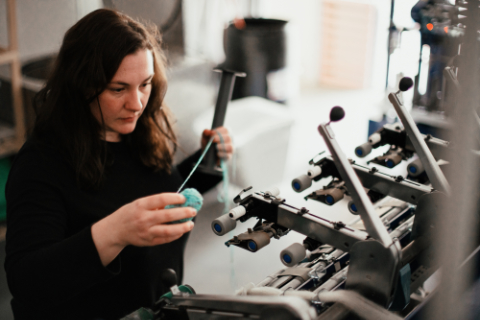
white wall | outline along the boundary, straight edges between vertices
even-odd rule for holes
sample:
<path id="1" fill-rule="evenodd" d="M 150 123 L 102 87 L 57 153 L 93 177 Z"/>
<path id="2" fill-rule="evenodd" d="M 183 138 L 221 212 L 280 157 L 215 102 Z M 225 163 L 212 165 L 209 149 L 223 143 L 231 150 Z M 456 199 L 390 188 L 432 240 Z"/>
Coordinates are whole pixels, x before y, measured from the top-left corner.
<path id="1" fill-rule="evenodd" d="M 127 0 L 112 0 L 113 4 L 118 11 L 124 12 L 133 18 L 142 21 L 148 21 L 154 23 L 159 26 L 169 17 L 175 4 L 176 0 L 143 0 L 139 1 Z"/>
<path id="2" fill-rule="evenodd" d="M 287 28 L 288 44 L 287 62 L 288 68 L 289 90 L 298 91 L 300 87 L 312 87 L 317 85 L 319 72 L 321 43 L 320 31 L 322 6 L 322 0 L 183 0 L 183 9 L 185 28 L 185 47 L 187 55 L 198 57 L 218 63 L 224 60 L 223 43 L 223 30 L 235 16 L 246 16 L 250 15 L 288 20 Z M 20 55 L 22 59 L 28 59 L 58 51 L 65 31 L 84 15 L 102 6 L 102 0 L 17 0 L 17 17 Z M 375 63 L 372 72 L 372 87 L 383 87 L 386 69 L 386 53 L 390 7 L 390 0 L 350 0 L 374 5 L 378 12 L 374 58 Z M 396 1 L 396 24 L 407 27 L 413 26 L 408 12 L 416 0 L 405 0 L 401 2 Z M 141 3 L 141 7 L 158 4 L 171 5 L 173 0 L 164 1 L 154 0 L 144 1 L 114 0 L 119 3 L 136 4 Z M 0 44 L 4 46 L 7 42 L 6 23 L 6 16 L 0 14 Z M 5 0 L 0 0 L 0 13 L 5 13 Z"/>
<path id="3" fill-rule="evenodd" d="M 102 6 L 102 0 L 16 0 L 16 6 L 19 50 L 21 59 L 26 60 L 58 51 L 62 42 L 64 33 L 77 21 L 86 14 Z M 8 39 L 6 25 L 6 16 L 0 16 L 0 42 L 3 47 L 8 43 Z M 0 13 L 6 12 L 6 0 L 0 0 Z"/>
<path id="4" fill-rule="evenodd" d="M 286 29 L 288 38 L 288 56 L 289 79 L 295 79 L 298 87 L 317 87 L 320 67 L 322 0 L 263 0 L 253 1 L 252 9 L 250 0 L 184 0 L 185 37 L 186 49 L 187 54 L 198 56 L 218 62 L 223 61 L 224 57 L 222 44 L 223 38 L 223 28 L 236 16 L 248 16 L 252 15 L 257 17 L 283 19 L 289 21 Z M 351 0 L 374 5 L 378 11 L 377 31 L 374 54 L 377 62 L 373 71 L 374 83 L 380 83 L 385 76 L 386 50 L 388 23 L 390 8 L 390 1 L 384 0 Z"/>

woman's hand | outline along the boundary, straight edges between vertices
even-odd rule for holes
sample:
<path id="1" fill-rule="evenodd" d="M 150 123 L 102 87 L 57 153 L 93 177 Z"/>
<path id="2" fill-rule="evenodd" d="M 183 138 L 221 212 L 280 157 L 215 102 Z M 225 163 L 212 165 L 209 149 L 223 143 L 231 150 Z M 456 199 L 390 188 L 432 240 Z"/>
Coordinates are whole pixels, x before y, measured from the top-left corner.
<path id="1" fill-rule="evenodd" d="M 219 127 L 214 130 L 205 129 L 202 134 L 201 142 L 202 150 L 204 150 L 209 141 L 212 136 L 215 136 L 213 142 L 216 143 L 217 155 L 219 158 L 228 160 L 232 157 L 234 150 L 231 137 L 228 131 L 225 127 Z M 219 132 L 223 139 L 223 145 L 218 134 Z"/>
<path id="2" fill-rule="evenodd" d="M 185 233 L 191 231 L 194 225 L 192 221 L 175 224 L 166 224 L 169 222 L 196 216 L 196 210 L 190 207 L 180 207 L 168 209 L 164 209 L 166 205 L 186 203 L 183 195 L 175 193 L 163 193 L 142 198 L 123 206 L 115 212 L 94 224 L 91 229 L 93 239 L 103 265 L 108 265 L 123 249 L 126 245 L 143 246 L 152 246 L 171 242 L 179 238 Z"/>

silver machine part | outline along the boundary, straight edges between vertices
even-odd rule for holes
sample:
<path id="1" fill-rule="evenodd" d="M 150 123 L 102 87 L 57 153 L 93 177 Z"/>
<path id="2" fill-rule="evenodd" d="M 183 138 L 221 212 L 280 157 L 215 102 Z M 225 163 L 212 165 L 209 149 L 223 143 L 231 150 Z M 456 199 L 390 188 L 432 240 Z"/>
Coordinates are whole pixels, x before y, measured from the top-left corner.
<path id="1" fill-rule="evenodd" d="M 312 179 L 316 177 L 322 173 L 322 170 L 320 166 L 314 166 L 312 169 L 308 170 L 307 175 Z"/>
<path id="2" fill-rule="evenodd" d="M 380 305 L 387 307 L 391 300 L 401 262 L 401 248 L 398 241 L 393 241 L 381 219 L 376 214 L 364 188 L 356 174 L 352 166 L 342 151 L 329 124 L 320 124 L 318 129 L 333 157 L 336 167 L 350 194 L 356 206 L 368 234 L 376 240 L 374 241 L 358 241 L 350 250 L 350 261 L 348 277 L 346 284 L 346 288 L 360 293 Z M 379 270 L 375 265 L 383 265 Z"/>
<path id="3" fill-rule="evenodd" d="M 331 153 L 340 175 L 342 179 L 345 183 L 348 189 L 366 228 L 368 234 L 381 243 L 386 248 L 392 245 L 392 241 L 385 227 L 379 217 L 375 214 L 373 206 L 364 189 L 364 188 L 348 160 L 341 150 L 341 149 L 336 140 L 333 132 L 329 124 L 320 124 L 318 129 Z"/>
<path id="4" fill-rule="evenodd" d="M 335 222 L 322 218 L 311 213 L 299 214 L 297 210 L 289 206 L 283 205 L 278 205 L 277 224 L 305 235 L 317 241 L 329 244 L 343 251 L 349 251 L 352 245 L 358 241 L 365 240 L 367 236 L 367 233 L 348 227 L 337 228 Z"/>
<path id="5" fill-rule="evenodd" d="M 275 187 L 271 187 L 270 189 L 265 192 L 265 194 L 266 194 L 270 196 L 278 197 L 280 195 L 280 191 L 279 188 Z"/>
<path id="6" fill-rule="evenodd" d="M 381 194 L 395 198 L 413 204 L 417 204 L 420 197 L 426 194 L 430 194 L 432 192 L 432 188 L 422 184 L 406 179 L 398 179 L 398 176 L 393 176 L 379 171 L 365 166 L 354 163 L 351 166 L 360 180 L 363 187 Z M 330 155 L 323 158 L 336 163 Z"/>
<path id="7" fill-rule="evenodd" d="M 235 220 L 241 217 L 246 214 L 246 209 L 244 206 L 240 205 L 238 207 L 232 208 L 228 214 L 231 219 L 235 219 Z"/>
<path id="8" fill-rule="evenodd" d="M 354 291 L 348 290 L 339 290 L 335 291 L 320 291 L 318 295 L 319 300 L 326 303 L 338 303 L 344 306 L 354 314 L 358 315 L 361 319 L 370 320 L 375 320 L 379 319 L 386 320 L 401 320 L 402 318 L 390 312 L 376 304 Z"/>
<path id="9" fill-rule="evenodd" d="M 334 289 L 335 288 L 342 282 L 346 280 L 348 271 L 348 266 L 346 267 L 335 274 L 329 279 L 315 290 L 314 289 L 314 293 L 318 294 L 321 291 L 325 290 L 329 291 Z"/>
<path id="10" fill-rule="evenodd" d="M 291 275 L 287 275 L 286 272 L 286 271 L 290 269 L 284 269 L 281 277 L 279 277 L 268 286 L 271 287 L 276 288 L 280 288 L 282 287 L 287 283 L 293 279 L 294 279 L 295 276 Z M 300 268 L 308 268 L 310 264 L 311 263 L 306 262 L 305 263 L 301 263 L 298 265 L 293 268 L 295 268 L 299 269 Z"/>
<path id="11" fill-rule="evenodd" d="M 432 188 L 410 180 L 404 179 L 399 180 L 398 177 L 392 176 L 378 171 L 374 172 L 371 168 L 356 164 L 351 165 L 354 169 L 364 188 L 375 191 L 388 196 L 413 204 L 417 204 L 421 196 L 432 192 Z"/>
<path id="12" fill-rule="evenodd" d="M 373 148 L 371 143 L 370 142 L 366 142 L 361 145 L 357 147 L 356 146 L 355 153 L 358 157 L 363 158 L 370 154 Z"/>
<path id="13" fill-rule="evenodd" d="M 235 229 L 236 225 L 236 220 L 232 219 L 229 215 L 230 214 L 225 214 L 212 221 L 211 225 L 213 232 L 219 236 L 221 236 L 225 234 L 234 229 Z"/>
<path id="14" fill-rule="evenodd" d="M 449 193 L 450 189 L 449 184 L 427 145 L 416 125 L 411 115 L 407 111 L 403 105 L 399 100 L 396 94 L 390 93 L 388 97 L 401 121 L 420 159 L 432 185 L 437 190 Z"/>
<path id="15" fill-rule="evenodd" d="M 291 267 L 297 264 L 303 260 L 307 256 L 307 252 L 305 246 L 302 244 L 298 243 L 294 243 L 288 247 L 284 249 L 280 252 L 280 259 L 283 264 L 288 267 Z"/>
<path id="16" fill-rule="evenodd" d="M 369 137 L 368 142 L 373 145 L 374 144 L 375 144 L 381 141 L 381 135 L 379 133 L 375 133 L 373 134 Z"/>
<path id="17" fill-rule="evenodd" d="M 298 297 L 288 296 L 231 296 L 209 295 L 186 295 L 174 296 L 171 300 L 171 309 L 179 309 L 183 310 L 187 313 L 195 313 L 215 316 L 215 319 L 263 319 L 272 320 L 277 319 L 281 315 L 283 319 L 290 320 L 314 320 L 317 316 L 315 309 L 311 306 L 305 300 Z"/>
<path id="18" fill-rule="evenodd" d="M 408 174 L 413 177 L 416 177 L 422 174 L 425 170 L 421 161 L 418 157 L 417 159 L 416 159 L 408 164 L 407 169 Z"/>
<path id="19" fill-rule="evenodd" d="M 312 178 L 308 175 L 304 174 L 292 180 L 292 189 L 297 192 L 301 192 L 307 189 L 312 186 Z"/>

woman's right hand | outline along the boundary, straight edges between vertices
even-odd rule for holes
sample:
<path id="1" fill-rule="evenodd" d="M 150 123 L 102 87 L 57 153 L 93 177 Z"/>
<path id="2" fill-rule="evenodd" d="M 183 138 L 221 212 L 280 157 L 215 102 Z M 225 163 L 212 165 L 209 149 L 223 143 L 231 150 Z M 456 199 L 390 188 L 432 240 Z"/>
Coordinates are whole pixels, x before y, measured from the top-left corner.
<path id="1" fill-rule="evenodd" d="M 196 216 L 196 210 L 190 207 L 180 207 L 168 209 L 164 209 L 166 205 L 178 204 L 182 204 L 186 201 L 183 195 L 175 193 L 163 193 L 138 199 L 121 207 L 115 212 L 94 224 L 91 229 L 93 239 L 103 265 L 108 265 L 121 251 L 126 245 L 143 246 L 152 246 L 171 242 L 179 238 L 185 233 L 191 231 L 194 225 L 192 221 L 175 224 L 166 224 L 169 222 Z"/>

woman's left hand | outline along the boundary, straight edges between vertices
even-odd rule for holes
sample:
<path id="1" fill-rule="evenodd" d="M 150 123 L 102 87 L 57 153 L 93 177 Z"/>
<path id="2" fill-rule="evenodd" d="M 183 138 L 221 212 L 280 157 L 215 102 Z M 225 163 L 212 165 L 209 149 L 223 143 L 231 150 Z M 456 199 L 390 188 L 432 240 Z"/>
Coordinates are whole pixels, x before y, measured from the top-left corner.
<path id="1" fill-rule="evenodd" d="M 222 159 L 228 160 L 232 157 L 234 150 L 231 137 L 228 131 L 225 127 L 219 127 L 213 130 L 205 129 L 202 134 L 201 142 L 202 150 L 204 150 L 209 141 L 212 136 L 215 136 L 213 141 L 216 145 L 217 152 L 217 156 Z M 222 135 L 223 143 L 222 143 L 220 138 L 218 134 Z"/>

